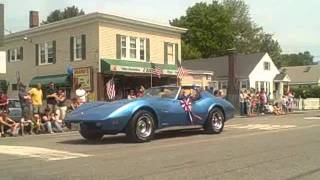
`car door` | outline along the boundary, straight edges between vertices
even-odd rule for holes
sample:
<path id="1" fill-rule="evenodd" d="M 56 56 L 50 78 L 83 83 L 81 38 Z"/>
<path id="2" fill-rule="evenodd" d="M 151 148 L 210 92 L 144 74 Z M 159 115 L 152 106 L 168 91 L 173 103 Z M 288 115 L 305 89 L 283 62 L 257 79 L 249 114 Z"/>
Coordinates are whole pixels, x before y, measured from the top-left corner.
<path id="1" fill-rule="evenodd" d="M 160 111 L 160 123 L 161 127 L 185 125 L 187 121 L 187 115 L 185 111 L 183 109 L 181 105 L 180 100 L 174 99 L 168 99 L 164 98 L 162 99 L 161 100 L 159 109 Z"/>
<path id="2" fill-rule="evenodd" d="M 204 98 L 200 97 L 199 98 L 193 101 L 192 104 L 192 111 L 193 123 L 198 125 L 202 125 L 206 120 L 208 115 L 209 104 L 208 103 Z"/>

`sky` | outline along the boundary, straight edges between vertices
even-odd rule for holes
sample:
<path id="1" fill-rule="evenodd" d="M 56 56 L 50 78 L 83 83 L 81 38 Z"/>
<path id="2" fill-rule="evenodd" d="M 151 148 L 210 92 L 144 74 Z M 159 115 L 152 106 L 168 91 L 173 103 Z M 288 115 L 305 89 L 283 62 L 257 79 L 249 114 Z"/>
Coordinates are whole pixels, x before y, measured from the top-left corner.
<path id="1" fill-rule="evenodd" d="M 213 0 L 0 0 L 0 3 L 5 4 L 5 28 L 10 31 L 14 32 L 28 28 L 28 18 L 29 10 L 36 10 L 40 12 L 40 20 L 45 19 L 48 14 L 53 10 L 58 9 L 62 9 L 68 6 L 75 5 L 83 10 L 87 13 L 100 11 L 99 12 L 116 14 L 166 24 L 172 19 L 184 15 L 187 8 L 198 2 L 210 2 Z M 310 0 L 306 1 L 298 0 L 244 0 L 249 5 L 251 17 L 256 24 L 263 27 L 265 32 L 272 33 L 279 42 L 284 53 L 296 53 L 306 51 L 310 51 L 315 57 L 315 61 L 320 61 L 320 24 L 318 11 L 320 4 L 320 0 Z"/>

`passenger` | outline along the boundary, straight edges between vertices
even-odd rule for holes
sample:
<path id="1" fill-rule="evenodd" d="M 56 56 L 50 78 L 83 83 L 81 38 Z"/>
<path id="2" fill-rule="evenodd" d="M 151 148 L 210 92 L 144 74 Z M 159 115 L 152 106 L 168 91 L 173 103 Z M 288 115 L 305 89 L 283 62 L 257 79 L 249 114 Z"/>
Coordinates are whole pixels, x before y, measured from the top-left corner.
<path id="1" fill-rule="evenodd" d="M 136 99 L 137 97 L 134 92 L 134 90 L 130 90 L 129 94 L 128 95 L 127 99 Z"/>

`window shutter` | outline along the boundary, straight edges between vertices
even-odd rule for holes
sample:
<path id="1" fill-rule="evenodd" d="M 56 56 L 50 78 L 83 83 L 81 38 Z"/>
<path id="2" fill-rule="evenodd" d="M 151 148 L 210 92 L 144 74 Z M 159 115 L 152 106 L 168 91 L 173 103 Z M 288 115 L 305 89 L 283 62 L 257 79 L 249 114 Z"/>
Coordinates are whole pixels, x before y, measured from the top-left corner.
<path id="1" fill-rule="evenodd" d="M 20 53 L 21 59 L 20 59 L 22 62 L 23 58 L 23 47 L 20 47 Z"/>
<path id="2" fill-rule="evenodd" d="M 53 64 L 57 63 L 56 62 L 56 41 L 51 42 L 53 43 Z"/>
<path id="3" fill-rule="evenodd" d="M 150 40 L 148 37 L 146 40 L 146 61 L 149 62 L 150 62 Z"/>
<path id="4" fill-rule="evenodd" d="M 70 61 L 74 61 L 74 37 L 70 37 Z"/>
<path id="5" fill-rule="evenodd" d="M 121 35 L 117 34 L 116 37 L 116 59 L 121 59 Z"/>
<path id="6" fill-rule="evenodd" d="M 35 65 L 38 66 L 39 64 L 39 44 L 36 44 L 35 47 Z"/>
<path id="7" fill-rule="evenodd" d="M 86 58 L 86 35 L 82 35 L 81 38 L 82 38 L 81 43 L 82 41 L 82 60 L 85 60 Z"/>
<path id="8" fill-rule="evenodd" d="M 10 62 L 10 50 L 7 50 L 7 61 Z"/>
<path id="9" fill-rule="evenodd" d="M 168 64 L 168 44 L 166 41 L 164 44 L 164 64 Z"/>
<path id="10" fill-rule="evenodd" d="M 179 59 L 179 49 L 177 48 L 179 48 L 178 44 L 175 44 L 175 64 L 178 65 L 180 64 Z"/>

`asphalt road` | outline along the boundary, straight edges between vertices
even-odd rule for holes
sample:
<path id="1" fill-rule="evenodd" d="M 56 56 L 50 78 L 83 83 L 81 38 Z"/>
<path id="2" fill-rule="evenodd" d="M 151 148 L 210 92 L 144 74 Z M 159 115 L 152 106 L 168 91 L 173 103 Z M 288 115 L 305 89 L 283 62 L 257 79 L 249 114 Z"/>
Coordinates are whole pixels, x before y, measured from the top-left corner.
<path id="1" fill-rule="evenodd" d="M 228 122 L 223 133 L 219 135 L 204 135 L 201 130 L 176 131 L 157 134 L 156 139 L 150 143 L 138 144 L 128 143 L 124 135 L 114 136 L 107 136 L 99 143 L 88 143 L 79 136 L 77 132 L 71 132 L 62 134 L 42 135 L 0 139 L 0 179 L 30 179 L 34 180 L 67 179 L 139 179 L 162 179 L 234 179 L 238 180 L 263 179 L 275 180 L 280 179 L 292 180 L 301 179 L 315 180 L 320 179 L 320 111 L 316 111 L 300 114 L 293 114 L 282 116 L 267 116 L 256 118 L 236 118 Z"/>

